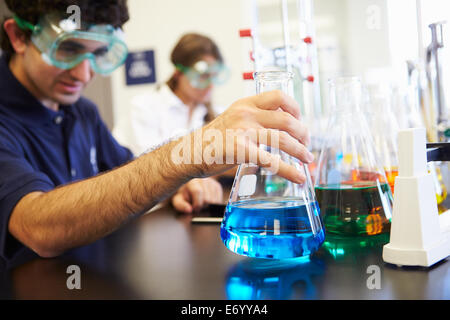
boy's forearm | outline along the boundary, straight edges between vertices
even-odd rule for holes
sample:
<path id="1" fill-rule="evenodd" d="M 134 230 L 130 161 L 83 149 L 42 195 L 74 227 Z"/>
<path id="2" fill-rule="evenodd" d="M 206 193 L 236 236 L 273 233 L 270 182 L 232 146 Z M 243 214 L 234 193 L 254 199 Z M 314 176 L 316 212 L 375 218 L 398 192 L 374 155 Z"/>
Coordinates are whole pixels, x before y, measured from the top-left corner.
<path id="1" fill-rule="evenodd" d="M 19 240 L 43 256 L 55 256 L 71 248 L 87 244 L 105 236 L 117 229 L 132 217 L 146 212 L 159 202 L 171 195 L 177 188 L 193 177 L 188 172 L 193 169 L 183 165 L 175 165 L 170 160 L 170 154 L 174 141 L 149 154 L 145 155 L 122 167 L 96 177 L 58 188 L 47 193 L 32 193 L 21 200 L 14 210 L 11 216 L 9 226 L 10 232 Z"/>
<path id="2" fill-rule="evenodd" d="M 310 141 L 306 129 L 299 119 L 299 107 L 294 99 L 278 91 L 274 91 L 236 101 L 219 117 L 203 128 L 195 131 L 190 135 L 168 144 L 114 171 L 77 183 L 59 188 L 47 193 L 32 193 L 21 200 L 12 213 L 8 229 L 17 239 L 43 256 L 55 256 L 68 249 L 90 243 L 105 236 L 118 228 L 133 216 L 145 212 L 157 203 L 171 195 L 176 189 L 192 178 L 198 178 L 220 174 L 238 164 L 248 161 L 255 158 L 258 165 L 273 168 L 279 176 L 300 184 L 305 183 L 306 177 L 296 167 L 261 149 L 256 134 L 252 138 L 246 135 L 246 131 L 257 132 L 262 129 L 268 133 L 279 130 L 285 134 L 275 135 L 278 149 L 309 164 L 312 156 L 303 143 Z M 228 132 L 237 133 L 237 139 L 228 139 Z M 240 158 L 237 151 L 241 151 L 245 158 Z M 208 161 L 202 158 L 206 155 Z"/>

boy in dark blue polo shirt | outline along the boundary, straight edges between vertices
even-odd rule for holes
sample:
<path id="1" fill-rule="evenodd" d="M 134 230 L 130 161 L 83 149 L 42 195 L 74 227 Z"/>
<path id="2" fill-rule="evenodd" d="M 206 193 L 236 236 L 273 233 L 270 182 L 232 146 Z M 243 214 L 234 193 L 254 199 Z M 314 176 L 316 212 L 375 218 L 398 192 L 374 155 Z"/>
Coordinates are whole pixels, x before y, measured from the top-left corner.
<path id="1" fill-rule="evenodd" d="M 80 98 L 81 91 L 93 76 L 93 72 L 108 74 L 121 64 L 126 57 L 127 49 L 121 38 L 120 27 L 128 18 L 125 1 L 119 1 L 102 7 L 102 11 L 95 16 L 96 21 L 92 21 L 94 9 L 86 10 L 87 0 L 79 2 L 89 23 L 96 22 L 100 25 L 106 23 L 109 27 L 97 27 L 91 37 L 86 27 L 75 29 L 74 33 L 78 32 L 80 41 L 92 50 L 84 50 L 76 46 L 75 37 L 65 39 L 54 53 L 47 50 L 51 43 L 42 42 L 54 36 L 51 32 L 51 24 L 59 22 L 61 17 L 51 11 L 37 20 L 40 30 L 39 37 L 32 35 L 31 45 L 36 47 L 35 53 L 39 53 L 48 63 L 38 65 L 30 53 L 22 59 L 18 59 L 16 43 L 6 41 L 6 34 L 3 40 L 5 53 L 0 60 L 0 254 L 7 261 L 25 248 L 8 231 L 8 224 L 11 213 L 18 202 L 29 193 L 36 191 L 47 192 L 58 186 L 88 178 L 120 166 L 132 160 L 133 156 L 129 150 L 120 146 L 111 135 L 100 117 L 94 104 L 85 98 Z M 26 19 L 34 20 L 33 15 L 39 15 L 46 9 L 67 9 L 69 1 L 48 1 L 48 8 L 36 8 L 37 1 L 9 2 L 14 14 L 14 23 L 20 28 L 15 32 L 34 33 L 36 26 Z M 104 1 L 95 1 L 95 5 L 105 4 Z M 71 20 L 66 20 L 69 29 Z"/>
<path id="2" fill-rule="evenodd" d="M 130 151 L 118 145 L 106 128 L 93 104 L 80 95 L 95 73 L 109 74 L 124 62 L 128 50 L 121 37 L 121 27 L 128 19 L 126 0 L 39 0 L 5 1 L 15 16 L 3 22 L 1 41 L 5 54 L 0 61 L 0 265 L 30 250 L 43 257 L 54 257 L 69 249 L 88 244 L 111 233 L 131 218 L 145 212 L 186 183 L 178 192 L 178 204 L 188 212 L 207 203 L 215 202 L 223 196 L 217 182 L 211 179 L 194 179 L 220 173 L 230 169 L 233 165 L 220 163 L 176 163 L 172 152 L 183 140 L 173 141 L 133 161 Z M 291 135 L 282 145 L 282 149 L 299 158 L 309 162 L 307 151 L 301 142 L 307 140 L 306 130 L 298 120 L 298 105 L 288 97 L 277 92 L 240 100 L 207 127 L 226 136 L 226 129 L 249 129 L 272 128 L 285 130 Z M 264 165 L 268 166 L 267 158 L 278 163 L 279 174 L 299 183 L 306 179 L 296 169 L 265 153 Z M 229 151 L 241 148 L 249 152 L 261 153 L 256 144 L 238 146 L 238 140 L 233 139 L 231 147 L 223 144 L 221 152 L 229 163 Z M 68 7 L 75 4 L 81 9 L 81 26 L 64 16 Z M 202 146 L 202 142 L 194 139 L 199 136 L 192 132 L 193 144 Z M 286 112 L 279 112 L 280 107 Z"/>

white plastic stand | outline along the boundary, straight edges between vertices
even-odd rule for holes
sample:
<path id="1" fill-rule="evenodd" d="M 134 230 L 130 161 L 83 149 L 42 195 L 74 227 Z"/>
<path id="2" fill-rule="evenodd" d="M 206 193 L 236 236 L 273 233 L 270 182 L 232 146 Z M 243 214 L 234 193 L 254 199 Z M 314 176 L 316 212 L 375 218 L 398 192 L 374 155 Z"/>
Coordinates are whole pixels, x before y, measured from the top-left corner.
<path id="1" fill-rule="evenodd" d="M 403 130 L 399 134 L 399 174 L 395 182 L 395 189 L 394 204 L 391 228 L 390 243 L 383 247 L 383 260 L 388 263 L 395 264 L 399 266 L 419 266 L 428 267 L 450 256 L 450 217 L 448 212 L 439 217 L 435 189 L 432 178 L 427 169 L 426 133 L 424 128 Z"/>

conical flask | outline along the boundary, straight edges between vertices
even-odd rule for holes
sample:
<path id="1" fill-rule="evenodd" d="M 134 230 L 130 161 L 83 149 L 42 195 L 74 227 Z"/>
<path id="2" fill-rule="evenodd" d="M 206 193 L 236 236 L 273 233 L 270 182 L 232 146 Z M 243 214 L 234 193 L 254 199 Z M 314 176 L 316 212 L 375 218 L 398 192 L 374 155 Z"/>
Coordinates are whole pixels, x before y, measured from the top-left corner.
<path id="1" fill-rule="evenodd" d="M 368 86 L 369 100 L 369 111 L 372 115 L 371 120 L 369 123 L 374 141 L 375 150 L 385 172 L 387 180 L 391 188 L 392 193 L 394 196 L 395 179 L 398 175 L 397 137 L 399 130 L 399 125 L 392 109 L 391 94 L 391 90 L 387 86 L 380 84 Z"/>
<path id="2" fill-rule="evenodd" d="M 319 159 L 316 175 L 315 191 L 320 208 L 324 225 L 328 233 L 343 235 L 376 235 L 390 231 L 390 220 L 392 216 L 392 194 L 383 167 L 379 162 L 377 158 L 371 133 L 361 109 L 362 99 L 362 86 L 359 78 L 340 78 L 330 81 L 332 112 L 327 129 L 327 137 L 324 142 Z"/>
<path id="3" fill-rule="evenodd" d="M 287 180 L 264 168 L 251 163 L 240 165 L 235 177 L 234 183 L 221 227 L 221 238 L 228 249 L 238 254 L 256 258 L 273 259 L 286 259 L 309 256 L 322 245 L 325 236 L 315 195 L 309 172 L 308 167 L 294 158 L 276 149 L 261 145 L 259 146 L 267 151 L 279 155 L 283 161 L 289 163 L 305 173 L 307 180 L 304 184 L 296 184 Z M 275 90 L 280 90 L 288 94 L 292 93 L 292 73 L 281 71 L 255 73 L 258 93 Z"/>

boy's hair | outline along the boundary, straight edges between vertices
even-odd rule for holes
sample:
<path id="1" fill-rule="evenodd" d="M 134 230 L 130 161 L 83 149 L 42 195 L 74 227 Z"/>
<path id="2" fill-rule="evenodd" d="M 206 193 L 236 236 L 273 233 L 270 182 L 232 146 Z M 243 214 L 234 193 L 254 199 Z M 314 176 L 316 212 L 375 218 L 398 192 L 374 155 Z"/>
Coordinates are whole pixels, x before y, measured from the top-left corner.
<path id="1" fill-rule="evenodd" d="M 94 24 L 109 24 L 115 27 L 122 27 L 129 19 L 129 14 L 127 4 L 127 0 L 4 0 L 9 10 L 20 18 L 29 22 L 34 25 L 38 23 L 40 17 L 51 12 L 60 12 L 69 16 L 71 15 L 67 12 L 67 8 L 72 5 L 78 5 L 81 11 L 81 21 Z M 4 22 L 11 17 L 7 17 L 3 21 L 0 27 L 0 40 L 1 48 L 7 56 L 12 56 L 15 52 L 3 27 Z M 22 31 L 28 40 L 31 35 L 31 31 Z"/>

